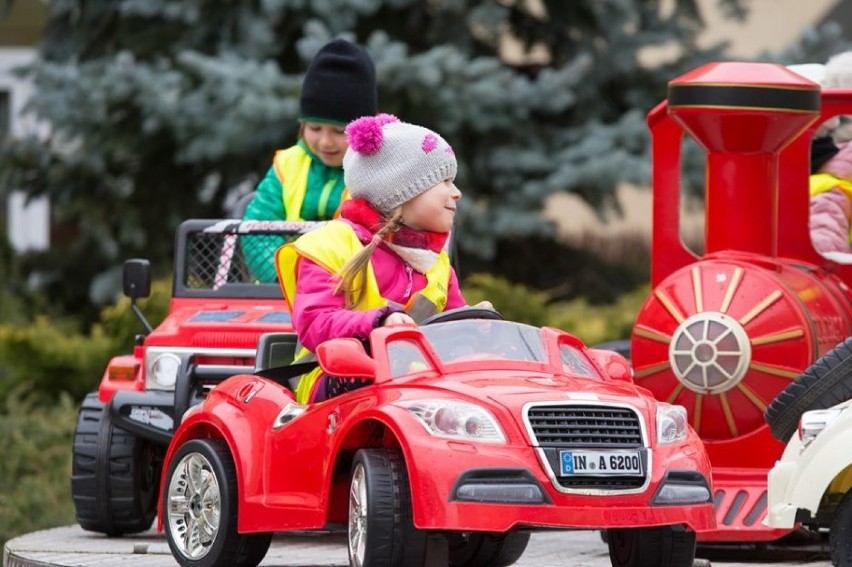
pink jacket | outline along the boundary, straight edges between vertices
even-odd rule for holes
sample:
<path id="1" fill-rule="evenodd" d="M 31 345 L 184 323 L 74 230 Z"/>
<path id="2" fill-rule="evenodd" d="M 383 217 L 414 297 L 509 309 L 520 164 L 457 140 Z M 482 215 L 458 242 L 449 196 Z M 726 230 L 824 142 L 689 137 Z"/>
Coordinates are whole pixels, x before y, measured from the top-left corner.
<path id="1" fill-rule="evenodd" d="M 344 296 L 334 293 L 336 279 L 324 269 L 313 262 L 301 257 L 297 265 L 297 291 L 292 316 L 300 342 L 312 352 L 321 343 L 332 338 L 351 337 L 367 339 L 371 330 L 379 326 L 383 316 L 400 309 L 389 306 L 363 311 L 346 310 Z M 413 270 L 397 255 L 381 244 L 372 254 L 371 260 L 381 295 L 388 300 L 403 304 L 407 302 L 411 295 L 423 289 L 426 284 L 425 276 Z M 446 309 L 458 308 L 467 305 L 460 291 L 455 271 L 451 271 Z M 372 236 L 366 228 L 350 222 L 362 243 L 368 243 Z"/>
<path id="2" fill-rule="evenodd" d="M 814 247 L 819 253 L 834 252 L 852 253 L 852 246 L 850 246 L 850 219 L 852 215 L 852 204 L 846 192 L 836 187 L 830 190 L 812 197 L 810 201 L 809 222 L 811 239 Z M 841 179 L 852 181 L 852 143 L 848 142 L 838 145 L 839 152 L 820 168 L 820 173 L 827 173 Z"/>

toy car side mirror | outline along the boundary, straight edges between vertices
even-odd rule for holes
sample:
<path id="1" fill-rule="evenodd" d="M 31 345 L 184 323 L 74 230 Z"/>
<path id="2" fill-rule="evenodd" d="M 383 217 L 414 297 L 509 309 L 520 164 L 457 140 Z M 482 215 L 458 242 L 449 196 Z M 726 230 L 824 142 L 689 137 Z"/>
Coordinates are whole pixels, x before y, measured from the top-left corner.
<path id="1" fill-rule="evenodd" d="M 149 297 L 151 290 L 151 283 L 150 262 L 145 259 L 131 259 L 125 261 L 123 265 L 122 284 L 123 282 L 123 293 L 132 300 Z"/>
<path id="2" fill-rule="evenodd" d="M 362 343 L 358 340 L 353 338 L 340 338 L 327 341 L 319 345 L 315 351 L 321 368 L 328 374 L 334 376 L 375 378 L 376 372 L 376 361 L 367 354 Z"/>
<path id="3" fill-rule="evenodd" d="M 589 348 L 587 352 L 592 359 L 602 368 L 608 377 L 614 380 L 629 382 L 633 383 L 633 371 L 627 359 L 622 355 L 614 351 L 601 349 Z"/>

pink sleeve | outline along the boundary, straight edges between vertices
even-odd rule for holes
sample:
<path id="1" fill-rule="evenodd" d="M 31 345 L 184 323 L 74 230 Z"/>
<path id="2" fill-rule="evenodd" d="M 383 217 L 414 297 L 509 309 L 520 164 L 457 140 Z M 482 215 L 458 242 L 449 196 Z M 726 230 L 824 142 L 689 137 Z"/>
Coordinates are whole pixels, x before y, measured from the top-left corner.
<path id="1" fill-rule="evenodd" d="M 297 291 L 292 316 L 294 325 L 301 343 L 313 352 L 320 343 L 333 338 L 352 337 L 366 340 L 380 318 L 396 309 L 390 307 L 385 307 L 363 311 L 345 309 L 344 296 L 333 293 L 336 282 L 329 272 L 307 259 L 300 258 L 297 265 Z"/>
<path id="2" fill-rule="evenodd" d="M 448 292 L 447 303 L 445 309 L 447 310 L 462 307 L 467 305 L 465 300 L 461 293 L 456 273 L 454 269 L 451 269 L 450 279 L 448 285 Z"/>
<path id="3" fill-rule="evenodd" d="M 850 215 L 852 215 L 852 205 L 846 195 L 842 190 L 835 188 L 829 191 L 816 195 L 810 199 L 810 219 L 809 223 L 811 239 L 814 247 L 819 253 L 834 252 L 852 252 L 850 245 Z"/>

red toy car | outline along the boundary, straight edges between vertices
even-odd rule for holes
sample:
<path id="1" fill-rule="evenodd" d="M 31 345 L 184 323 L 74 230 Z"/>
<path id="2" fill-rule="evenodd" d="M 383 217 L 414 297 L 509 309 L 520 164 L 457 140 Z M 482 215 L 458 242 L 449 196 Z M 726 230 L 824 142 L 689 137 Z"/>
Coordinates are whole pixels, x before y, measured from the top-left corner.
<path id="1" fill-rule="evenodd" d="M 522 555 L 533 529 L 607 529 L 612 565 L 692 566 L 697 531 L 714 528 L 709 462 L 699 437 L 688 427 L 684 408 L 656 401 L 647 391 L 632 384 L 629 363 L 618 353 L 586 348 L 576 337 L 556 329 L 535 327 L 502 320 L 464 317 L 496 317 L 493 311 L 467 308 L 441 314 L 419 327 L 395 326 L 373 330 L 369 345 L 372 357 L 357 339 L 334 339 L 317 348 L 319 363 L 330 376 L 367 378 L 369 385 L 308 407 L 296 403 L 281 368 L 234 376 L 214 387 L 202 403 L 189 409 L 174 436 L 165 459 L 160 518 L 174 556 L 182 566 L 257 565 L 265 555 L 274 531 L 323 529 L 334 524 L 346 524 L 351 565 L 422 565 L 436 556 L 453 566 L 510 565 Z"/>

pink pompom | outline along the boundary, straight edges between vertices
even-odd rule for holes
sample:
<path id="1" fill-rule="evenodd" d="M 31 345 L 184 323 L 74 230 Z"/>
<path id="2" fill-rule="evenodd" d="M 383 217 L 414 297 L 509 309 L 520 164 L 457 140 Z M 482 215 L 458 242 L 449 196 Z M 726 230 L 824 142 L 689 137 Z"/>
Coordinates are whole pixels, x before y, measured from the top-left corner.
<path id="1" fill-rule="evenodd" d="M 395 116 L 387 114 L 380 114 L 376 116 L 369 116 L 356 119 L 347 126 L 345 131 L 351 148 L 358 153 L 367 155 L 375 153 L 381 148 L 383 141 L 383 136 L 382 127 L 386 124 L 399 121 Z"/>
<path id="2" fill-rule="evenodd" d="M 379 113 L 375 118 L 378 123 L 382 126 L 386 124 L 392 123 L 399 122 L 399 119 L 394 115 L 386 113 Z"/>

